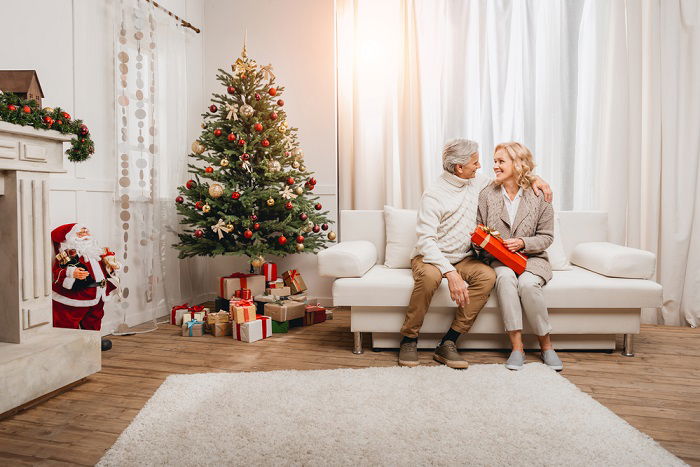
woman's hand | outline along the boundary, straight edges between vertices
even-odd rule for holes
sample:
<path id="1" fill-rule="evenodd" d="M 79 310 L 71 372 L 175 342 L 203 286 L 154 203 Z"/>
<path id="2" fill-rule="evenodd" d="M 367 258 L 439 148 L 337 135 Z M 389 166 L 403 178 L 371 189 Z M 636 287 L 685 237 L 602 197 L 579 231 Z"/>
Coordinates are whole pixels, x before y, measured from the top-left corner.
<path id="1" fill-rule="evenodd" d="M 513 238 L 505 240 L 504 239 L 504 243 L 508 250 L 512 252 L 516 252 L 524 248 L 525 246 L 524 241 L 520 238 Z"/>

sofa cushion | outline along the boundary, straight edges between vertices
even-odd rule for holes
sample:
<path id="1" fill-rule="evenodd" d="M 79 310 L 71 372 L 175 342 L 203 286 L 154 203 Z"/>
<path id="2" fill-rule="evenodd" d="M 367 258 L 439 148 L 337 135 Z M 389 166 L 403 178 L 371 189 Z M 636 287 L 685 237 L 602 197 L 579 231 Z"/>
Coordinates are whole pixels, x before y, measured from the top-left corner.
<path id="1" fill-rule="evenodd" d="M 571 261 L 578 266 L 609 277 L 637 279 L 649 279 L 655 274 L 656 257 L 653 253 L 646 251 L 605 242 L 588 242 L 578 244 L 574 249 L 571 256 Z"/>
<path id="2" fill-rule="evenodd" d="M 544 287 L 545 300 L 549 308 L 637 308 L 661 306 L 661 286 L 650 280 L 610 278 L 573 265 L 570 271 L 554 271 L 552 280 Z M 393 269 L 380 265 L 376 265 L 360 278 L 347 278 L 335 280 L 333 287 L 334 306 L 407 306 L 413 289 L 412 273 L 410 269 Z M 450 297 L 446 279 L 443 279 L 442 284 L 433 297 L 431 305 L 437 307 L 456 306 Z M 485 306 L 490 307 L 497 307 L 497 300 L 493 292 Z"/>
<path id="3" fill-rule="evenodd" d="M 565 252 L 561 232 L 559 217 L 558 214 L 555 218 L 554 233 L 554 239 L 552 244 L 546 250 L 551 267 L 553 271 L 566 270 L 570 270 L 571 266 Z"/>
<path id="4" fill-rule="evenodd" d="M 417 241 L 417 210 L 396 209 L 390 206 L 384 206 L 384 212 L 386 233 L 385 264 L 388 268 L 411 268 L 410 264 L 411 254 Z"/>
<path id="5" fill-rule="evenodd" d="M 376 264 L 377 254 L 376 247 L 372 242 L 364 240 L 358 240 L 354 241 L 343 241 L 331 247 L 321 251 L 317 254 L 319 270 L 319 275 L 325 277 L 360 278 Z"/>

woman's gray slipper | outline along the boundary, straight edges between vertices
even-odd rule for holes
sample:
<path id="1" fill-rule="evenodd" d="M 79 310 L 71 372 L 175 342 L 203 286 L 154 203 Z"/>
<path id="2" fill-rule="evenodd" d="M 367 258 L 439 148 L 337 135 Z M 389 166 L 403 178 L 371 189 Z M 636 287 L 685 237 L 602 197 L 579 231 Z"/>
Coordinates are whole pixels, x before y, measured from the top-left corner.
<path id="1" fill-rule="evenodd" d="M 520 351 L 515 351 L 514 349 L 511 353 L 505 365 L 507 369 L 511 370 L 515 370 L 515 371 L 523 369 L 526 357 L 524 352 Z"/>
<path id="2" fill-rule="evenodd" d="M 551 350 L 546 350 L 541 353 L 541 356 L 544 363 L 552 369 L 560 372 L 563 368 L 563 363 L 559 358 L 554 350 L 550 349 Z"/>

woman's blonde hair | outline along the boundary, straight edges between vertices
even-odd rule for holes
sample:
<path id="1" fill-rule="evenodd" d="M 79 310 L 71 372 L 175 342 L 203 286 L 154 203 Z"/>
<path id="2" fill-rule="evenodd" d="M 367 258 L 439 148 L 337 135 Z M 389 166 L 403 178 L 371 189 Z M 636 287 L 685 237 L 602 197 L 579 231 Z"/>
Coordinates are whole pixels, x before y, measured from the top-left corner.
<path id="1" fill-rule="evenodd" d="M 501 151 L 505 152 L 513 162 L 517 184 L 523 188 L 530 188 L 535 179 L 533 173 L 535 165 L 533 156 L 529 149 L 520 143 L 516 142 L 499 143 L 495 148 L 494 155 Z"/>

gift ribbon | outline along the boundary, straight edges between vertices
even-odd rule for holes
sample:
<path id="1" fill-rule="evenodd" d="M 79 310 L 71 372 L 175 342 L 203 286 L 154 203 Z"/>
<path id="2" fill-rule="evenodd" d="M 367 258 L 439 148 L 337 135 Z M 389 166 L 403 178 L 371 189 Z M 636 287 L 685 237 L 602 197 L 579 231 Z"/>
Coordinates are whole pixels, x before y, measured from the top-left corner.
<path id="1" fill-rule="evenodd" d="M 243 308 L 243 314 L 244 322 L 248 322 L 251 317 L 251 312 L 249 307 L 253 307 L 253 316 L 255 316 L 255 307 L 254 303 L 248 300 L 240 300 L 231 304 L 235 308 Z M 237 322 L 239 321 L 235 320 Z"/>
<path id="2" fill-rule="evenodd" d="M 265 263 L 262 267 L 262 271 L 265 277 L 265 281 L 277 281 L 277 265 L 274 263 Z M 276 284 L 270 284 L 270 288 L 275 288 Z"/>
<path id="3" fill-rule="evenodd" d="M 492 236 L 503 244 L 504 242 L 500 234 L 497 230 L 483 226 L 484 225 L 479 225 L 479 229 L 480 228 L 487 234 L 483 241 L 479 245 L 480 248 L 484 248 L 489 243 Z M 528 260 L 526 256 L 519 252 L 510 252 L 521 257 L 521 258 Z"/>
<path id="4" fill-rule="evenodd" d="M 252 291 L 249 289 L 243 288 L 235 291 L 234 294 L 235 297 L 238 298 L 245 300 L 251 300 L 252 298 Z"/>
<path id="5" fill-rule="evenodd" d="M 182 309 L 189 309 L 189 307 L 188 303 L 186 303 L 178 306 L 174 306 L 171 310 L 171 324 L 177 324 L 176 321 L 176 311 Z"/>
<path id="6" fill-rule="evenodd" d="M 261 315 L 256 315 L 256 319 L 260 319 L 262 322 L 262 338 L 264 339 L 268 337 L 267 330 L 267 325 L 269 321 L 269 323 L 271 328 L 271 318 L 267 316 Z"/>
<path id="7" fill-rule="evenodd" d="M 260 72 L 262 73 L 263 77 L 269 81 L 270 81 L 275 78 L 275 74 L 272 71 L 272 66 L 273 65 L 269 64 L 268 65 L 260 67 Z"/>
<path id="8" fill-rule="evenodd" d="M 219 239 L 222 239 L 224 235 L 222 234 L 226 233 L 230 233 L 232 231 L 223 220 L 223 219 L 220 218 L 216 224 L 210 227 L 216 233 L 217 233 Z"/>
<path id="9" fill-rule="evenodd" d="M 220 296 L 226 298 L 224 295 L 224 281 L 229 278 L 239 279 L 240 288 L 247 288 L 247 282 L 246 278 L 249 277 L 254 276 L 254 274 L 234 273 L 228 276 L 224 276 L 220 278 Z"/>
<path id="10" fill-rule="evenodd" d="M 193 329 L 194 325 L 199 324 L 205 324 L 201 321 L 197 321 L 193 320 L 186 323 L 189 333 L 189 337 L 192 337 L 193 335 Z"/>
<path id="11" fill-rule="evenodd" d="M 230 120 L 231 119 L 233 118 L 234 122 L 238 120 L 238 104 L 230 104 L 226 103 L 226 109 L 228 113 L 226 118 Z"/>

